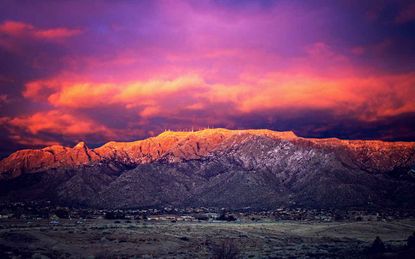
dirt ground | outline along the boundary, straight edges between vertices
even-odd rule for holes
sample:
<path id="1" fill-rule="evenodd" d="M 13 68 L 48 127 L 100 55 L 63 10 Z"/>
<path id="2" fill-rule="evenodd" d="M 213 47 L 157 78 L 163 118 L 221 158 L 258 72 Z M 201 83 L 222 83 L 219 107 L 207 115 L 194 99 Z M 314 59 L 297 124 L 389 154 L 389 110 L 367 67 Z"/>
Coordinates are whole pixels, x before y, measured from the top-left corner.
<path id="1" fill-rule="evenodd" d="M 61 220 L 54 222 L 47 220 L 42 220 L 30 222 L 19 220 L 2 220 L 0 222 L 0 258 L 11 258 L 17 256 L 23 258 L 128 258 L 209 258 L 221 256 L 226 250 L 240 258 L 305 258 L 309 257 L 330 258 L 334 257 L 347 258 L 367 257 L 366 251 L 376 236 L 380 237 L 390 251 L 399 249 L 405 245 L 407 239 L 415 230 L 415 220 L 399 220 L 392 222 L 333 222 L 329 223 L 311 222 L 293 222 L 285 221 L 268 223 L 232 223 L 210 222 L 151 223 L 147 222 L 103 220 Z"/>

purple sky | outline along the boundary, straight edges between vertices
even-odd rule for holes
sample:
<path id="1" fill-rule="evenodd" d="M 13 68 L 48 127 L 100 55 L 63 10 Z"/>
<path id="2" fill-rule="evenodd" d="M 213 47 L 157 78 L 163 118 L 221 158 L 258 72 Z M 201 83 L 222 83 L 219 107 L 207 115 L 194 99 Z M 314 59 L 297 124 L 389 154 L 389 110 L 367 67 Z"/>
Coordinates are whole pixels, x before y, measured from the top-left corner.
<path id="1" fill-rule="evenodd" d="M 83 139 L 93 147 L 110 140 L 127 141 L 139 139 L 157 134 L 166 129 L 183 129 L 211 127 L 241 128 L 267 128 L 277 130 L 292 130 L 300 136 L 360 139 L 415 140 L 415 5 L 412 1 L 161 1 L 39 1 L 4 1 L 0 3 L 0 141 L 0 152 L 3 156 L 17 149 L 37 147 L 57 143 L 70 146 Z"/>

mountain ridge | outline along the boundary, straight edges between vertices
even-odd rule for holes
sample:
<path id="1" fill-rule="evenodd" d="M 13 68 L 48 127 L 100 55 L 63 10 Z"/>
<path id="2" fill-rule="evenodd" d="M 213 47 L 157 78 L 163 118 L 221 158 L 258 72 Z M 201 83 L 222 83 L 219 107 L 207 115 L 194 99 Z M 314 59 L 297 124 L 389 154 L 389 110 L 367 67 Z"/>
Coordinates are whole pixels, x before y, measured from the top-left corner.
<path id="1" fill-rule="evenodd" d="M 219 128 L 217 129 L 208 129 L 197 131 L 166 131 L 154 137 L 130 142 L 120 142 L 110 141 L 99 147 L 92 149 L 89 148 L 83 140 L 73 147 L 66 147 L 59 145 L 54 145 L 39 149 L 26 149 L 17 151 L 0 161 L 0 175 L 9 172 L 14 177 L 19 175 L 25 171 L 37 171 L 64 166 L 78 166 L 90 163 L 102 161 L 117 157 L 119 162 L 126 163 L 140 164 L 154 161 L 160 158 L 182 141 L 186 138 L 192 138 L 197 143 L 205 138 L 210 145 L 200 152 L 200 146 L 196 145 L 199 150 L 192 152 L 187 152 L 185 159 L 195 159 L 212 151 L 219 143 L 223 138 L 235 135 L 246 134 L 256 136 L 262 136 L 280 139 L 307 141 L 323 148 L 328 148 L 342 145 L 352 149 L 358 149 L 364 147 L 380 150 L 383 148 L 411 148 L 415 149 L 415 142 L 391 142 L 379 140 L 346 140 L 335 138 L 308 138 L 298 137 L 294 132 L 290 131 L 281 132 L 261 129 L 257 130 L 231 130 Z M 182 155 L 177 153 L 171 158 L 171 162 L 173 162 Z"/>
<path id="2" fill-rule="evenodd" d="M 67 204 L 83 204 L 87 206 L 113 208 L 148 206 L 191 206 L 250 207 L 298 206 L 321 207 L 380 206 L 415 207 L 415 196 L 412 191 L 415 187 L 415 142 L 395 142 L 304 138 L 296 136 L 293 132 L 279 132 L 267 130 L 242 130 L 209 129 L 195 132 L 164 132 L 155 137 L 131 142 L 109 142 L 98 148 L 90 149 L 83 141 L 71 148 L 56 145 L 37 150 L 24 150 L 16 152 L 0 162 L 0 198 L 6 200 L 25 200 L 52 199 Z"/>

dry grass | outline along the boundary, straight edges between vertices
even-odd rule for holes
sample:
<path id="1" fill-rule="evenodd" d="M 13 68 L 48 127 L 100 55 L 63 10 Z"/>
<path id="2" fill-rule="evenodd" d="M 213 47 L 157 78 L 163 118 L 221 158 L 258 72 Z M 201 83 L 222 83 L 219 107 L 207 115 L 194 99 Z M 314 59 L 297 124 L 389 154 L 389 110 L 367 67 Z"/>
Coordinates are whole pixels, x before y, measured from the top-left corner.
<path id="1" fill-rule="evenodd" d="M 226 258 L 303 257 L 313 256 L 318 257 L 351 256 L 359 257 L 372 243 L 375 237 L 379 236 L 384 242 L 387 247 L 400 247 L 406 245 L 406 240 L 412 233 L 415 228 L 415 220 L 402 220 L 394 222 L 361 222 L 339 223 L 312 223 L 290 222 L 241 224 L 237 223 L 130 223 L 122 222 L 117 224 L 107 220 L 91 220 L 82 225 L 76 225 L 73 221 L 65 220 L 56 226 L 51 226 L 48 221 L 40 221 L 33 225 L 29 225 L 22 221 L 0 221 L 0 247 L 2 251 L 1 258 L 6 258 L 12 255 L 22 254 L 26 257 L 37 254 L 53 257 L 65 256 L 80 257 L 94 256 L 99 257 L 152 257 L 175 258 L 203 257 Z"/>

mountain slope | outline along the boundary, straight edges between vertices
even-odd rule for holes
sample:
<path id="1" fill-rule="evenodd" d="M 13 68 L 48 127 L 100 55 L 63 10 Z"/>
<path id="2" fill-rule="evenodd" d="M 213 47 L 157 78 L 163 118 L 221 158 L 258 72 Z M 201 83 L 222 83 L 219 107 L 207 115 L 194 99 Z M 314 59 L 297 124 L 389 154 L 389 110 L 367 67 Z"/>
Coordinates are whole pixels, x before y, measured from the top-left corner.
<path id="1" fill-rule="evenodd" d="M 310 139 L 297 137 L 293 132 L 277 132 L 266 130 L 240 130 L 211 129 L 195 132 L 165 132 L 156 137 L 134 142 L 110 142 L 96 149 L 89 149 L 83 142 L 72 148 L 54 146 L 39 150 L 25 150 L 16 152 L 0 162 L 0 196 L 6 200 L 47 199 L 59 202 L 99 207 L 131 207 L 172 205 L 177 206 L 207 206 L 239 208 L 244 207 L 304 206 L 311 207 L 348 207 L 352 206 L 415 207 L 413 189 L 415 185 L 413 170 L 415 163 L 415 143 L 371 141 L 353 141 L 334 139 Z"/>

